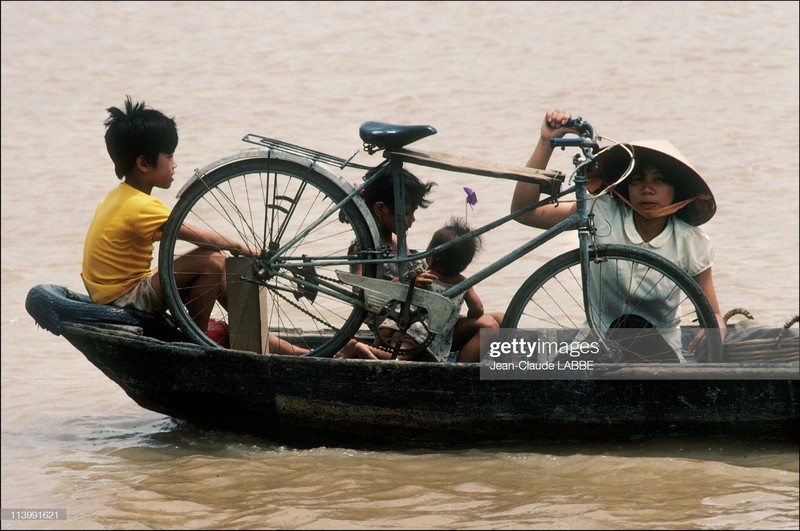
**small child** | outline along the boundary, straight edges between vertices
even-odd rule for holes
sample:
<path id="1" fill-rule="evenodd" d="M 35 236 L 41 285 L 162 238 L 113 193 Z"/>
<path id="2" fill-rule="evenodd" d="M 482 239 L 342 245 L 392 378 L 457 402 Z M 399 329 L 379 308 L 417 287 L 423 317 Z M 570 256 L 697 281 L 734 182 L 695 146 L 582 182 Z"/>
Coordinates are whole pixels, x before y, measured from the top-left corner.
<path id="1" fill-rule="evenodd" d="M 428 349 L 434 358 L 439 361 L 448 361 L 453 346 L 459 347 L 458 362 L 477 362 L 479 358 L 479 329 L 484 328 L 499 328 L 503 315 L 499 313 L 485 314 L 482 302 L 473 286 L 453 300 L 459 310 L 464 303 L 467 307 L 467 316 L 459 316 L 458 312 L 454 313 L 440 334 L 435 337 Z M 441 252 L 433 254 L 426 259 L 428 269 L 419 275 L 426 280 L 427 289 L 440 294 L 465 279 L 463 273 L 480 249 L 483 240 L 479 237 L 469 238 Z M 462 218 L 451 218 L 446 225 L 436 231 L 431 238 L 428 249 L 441 245 L 470 232 L 470 228 Z M 418 326 L 412 326 L 408 331 L 408 335 L 402 338 L 394 338 L 409 348 L 425 338 L 426 332 Z M 383 327 L 379 331 L 384 338 L 397 334 L 397 330 L 390 327 Z"/>

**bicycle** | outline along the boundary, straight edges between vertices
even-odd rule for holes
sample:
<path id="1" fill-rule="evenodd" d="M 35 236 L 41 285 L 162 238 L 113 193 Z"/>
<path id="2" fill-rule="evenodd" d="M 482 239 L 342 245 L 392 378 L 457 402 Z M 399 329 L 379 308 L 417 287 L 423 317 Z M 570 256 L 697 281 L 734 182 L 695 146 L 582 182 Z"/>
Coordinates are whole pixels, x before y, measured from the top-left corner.
<path id="1" fill-rule="evenodd" d="M 353 162 L 354 155 L 346 159 L 271 138 L 249 134 L 241 140 L 259 146 L 222 158 L 199 170 L 178 194 L 179 198 L 165 226 L 159 249 L 159 268 L 167 306 L 181 329 L 196 343 L 216 345 L 194 322 L 174 281 L 173 258 L 183 251 L 176 235 L 182 223 L 196 224 L 247 243 L 255 251 L 252 256 L 232 257 L 228 266 L 229 292 L 236 284 L 257 291 L 258 297 L 228 302 L 228 310 L 217 304 L 214 313 L 228 322 L 230 335 L 247 333 L 233 316 L 244 311 L 256 312 L 263 330 L 311 350 L 310 356 L 331 357 L 352 338 L 372 342 L 372 334 L 363 325 L 368 314 L 394 321 L 402 332 L 421 322 L 429 336 L 417 348 L 427 346 L 455 309 L 452 299 L 567 230 L 577 230 L 578 247 L 545 263 L 518 288 L 506 311 L 502 328 L 559 330 L 562 337 L 575 337 L 579 330 L 598 340 L 602 348 L 599 361 L 620 362 L 620 343 L 602 310 L 609 314 L 608 300 L 616 300 L 612 313 L 645 315 L 659 332 L 684 335 L 701 328 L 708 362 L 722 361 L 721 340 L 714 312 L 701 289 L 685 272 L 653 252 L 622 245 L 595 245 L 590 193 L 587 185 L 600 140 L 589 123 L 577 117 L 571 124 L 580 135 L 552 140 L 552 146 L 577 148 L 569 187 L 563 188 L 567 177 L 559 171 L 515 168 L 438 153 L 409 150 L 407 146 L 437 132 L 432 126 L 364 122 L 359 131 L 364 150 L 371 155 L 381 152 L 385 160 L 373 166 Z M 476 228 L 468 234 L 423 252 L 409 252 L 406 240 L 403 188 L 396 185 L 397 254 L 381 245 L 374 219 L 358 193 L 386 171 L 396 175 L 406 164 L 495 178 L 537 182 L 548 197 Z M 578 211 L 439 295 L 415 287 L 409 264 L 445 250 L 466 238 L 479 236 L 543 204 L 559 201 L 574 193 Z M 395 262 L 406 282 L 392 282 L 379 277 L 381 266 Z M 360 169 L 368 174 L 358 186 L 349 184 L 333 170 Z M 348 271 L 352 265 L 362 265 L 362 276 Z M 628 172 L 632 169 L 635 155 L 631 151 Z M 681 361 L 692 358 L 679 350 Z M 391 346 L 379 345 L 397 355 Z M 348 252 L 355 241 L 357 252 Z"/>

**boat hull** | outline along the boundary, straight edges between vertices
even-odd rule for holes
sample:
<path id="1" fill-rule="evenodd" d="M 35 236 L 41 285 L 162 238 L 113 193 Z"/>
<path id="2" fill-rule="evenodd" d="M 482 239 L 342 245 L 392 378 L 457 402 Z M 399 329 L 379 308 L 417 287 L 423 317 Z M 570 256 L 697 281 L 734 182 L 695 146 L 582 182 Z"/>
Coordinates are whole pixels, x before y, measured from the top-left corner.
<path id="1" fill-rule="evenodd" d="M 797 405 L 800 394 L 797 364 L 784 366 L 716 366 L 648 365 L 602 366 L 588 379 L 510 380 L 481 379 L 479 365 L 330 359 L 266 355 L 164 340 L 144 335 L 141 329 L 127 324 L 60 322 L 59 332 L 140 406 L 206 428 L 242 432 L 293 445 L 466 445 L 544 440 L 620 439 L 663 434 L 795 440 L 800 424 Z"/>
<path id="2" fill-rule="evenodd" d="M 507 381 L 480 379 L 478 366 L 320 359 L 308 357 L 269 356 L 162 341 L 85 325 L 65 326 L 64 336 L 140 406 L 204 427 L 250 433 L 280 442 L 304 444 L 470 443 L 566 439 L 618 439 L 637 435 L 678 434 L 771 438 L 796 437 L 798 426 L 798 380 L 771 371 L 751 380 L 623 379 Z"/>

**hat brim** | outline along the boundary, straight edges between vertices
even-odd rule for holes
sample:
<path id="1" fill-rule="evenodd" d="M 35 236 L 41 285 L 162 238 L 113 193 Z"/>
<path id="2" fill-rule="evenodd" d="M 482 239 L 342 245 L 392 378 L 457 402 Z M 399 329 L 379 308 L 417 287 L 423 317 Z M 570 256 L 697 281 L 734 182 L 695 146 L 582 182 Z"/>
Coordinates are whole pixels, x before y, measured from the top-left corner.
<path id="1" fill-rule="evenodd" d="M 615 144 L 600 151 L 595 158 L 597 175 L 609 186 L 618 180 L 630 166 L 631 158 L 630 150 L 637 162 L 646 161 L 651 162 L 670 178 L 676 189 L 676 196 L 687 198 L 702 196 L 706 199 L 699 199 L 685 206 L 674 215 L 693 226 L 702 225 L 711 219 L 716 211 L 716 203 L 708 185 L 677 149 L 667 141 L 641 141 L 627 144 Z"/>

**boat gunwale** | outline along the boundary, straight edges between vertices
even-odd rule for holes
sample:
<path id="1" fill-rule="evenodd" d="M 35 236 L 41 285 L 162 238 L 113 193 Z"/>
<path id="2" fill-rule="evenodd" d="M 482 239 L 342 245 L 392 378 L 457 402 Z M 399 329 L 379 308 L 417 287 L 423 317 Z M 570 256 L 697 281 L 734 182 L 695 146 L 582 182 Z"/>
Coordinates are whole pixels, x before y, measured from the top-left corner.
<path id="1" fill-rule="evenodd" d="M 66 337 L 72 335 L 88 335 L 120 342 L 132 342 L 155 349 L 170 349 L 198 355 L 209 355 L 242 356 L 273 363 L 298 364 L 316 363 L 325 364 L 338 364 L 342 363 L 391 367 L 393 372 L 417 370 L 421 367 L 438 367 L 448 371 L 472 371 L 479 375 L 481 364 L 453 363 L 435 363 L 419 361 L 374 360 L 321 358 L 310 356 L 292 356 L 261 354 L 247 351 L 200 345 L 194 343 L 166 341 L 139 333 L 123 325 L 113 325 L 63 322 L 61 334 Z M 759 379 L 782 380 L 800 380 L 800 362 L 787 362 L 729 363 L 712 363 L 683 364 L 665 363 L 595 363 L 592 370 L 575 372 L 583 376 L 568 379 L 615 380 L 622 379 L 649 380 L 714 380 L 727 379 L 750 380 Z M 526 378 L 509 381 L 539 381 L 545 379 L 567 379 L 563 378 Z"/>

